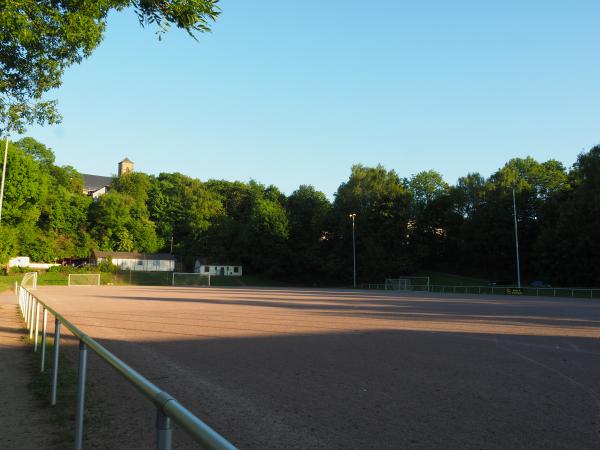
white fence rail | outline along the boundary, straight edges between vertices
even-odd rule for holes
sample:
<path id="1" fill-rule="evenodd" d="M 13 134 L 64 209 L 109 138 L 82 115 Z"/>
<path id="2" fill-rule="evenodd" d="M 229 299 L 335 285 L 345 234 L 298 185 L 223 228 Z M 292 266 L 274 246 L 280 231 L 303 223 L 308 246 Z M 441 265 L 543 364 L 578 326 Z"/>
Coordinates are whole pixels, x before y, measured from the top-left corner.
<path id="1" fill-rule="evenodd" d="M 406 291 L 422 291 L 453 294 L 501 295 L 513 295 L 556 297 L 560 297 L 590 299 L 600 298 L 600 288 L 592 288 L 546 287 L 531 287 L 527 286 L 523 287 L 511 286 L 482 286 L 474 285 L 470 286 L 450 285 L 413 285 L 406 289 L 399 289 Z M 380 283 L 363 283 L 360 288 L 371 290 L 385 290 L 389 288 L 388 284 Z"/>
<path id="2" fill-rule="evenodd" d="M 48 312 L 54 316 L 55 322 L 51 391 L 51 405 L 56 406 L 59 355 L 60 351 L 60 334 L 61 326 L 66 327 L 79 341 L 79 368 L 76 405 L 74 449 L 81 450 L 83 445 L 86 376 L 87 372 L 87 353 L 90 349 L 135 387 L 142 395 L 154 403 L 156 410 L 156 449 L 161 450 L 171 450 L 173 446 L 172 440 L 173 422 L 186 432 L 201 448 L 215 450 L 236 450 L 233 445 L 188 410 L 169 394 L 159 388 L 125 363 L 66 319 L 62 315 L 42 301 L 28 289 L 21 285 L 17 289 L 18 305 L 29 332 L 29 336 L 34 342 L 34 351 L 38 351 L 38 342 L 40 319 L 42 314 L 41 361 L 41 372 L 45 371 Z"/>

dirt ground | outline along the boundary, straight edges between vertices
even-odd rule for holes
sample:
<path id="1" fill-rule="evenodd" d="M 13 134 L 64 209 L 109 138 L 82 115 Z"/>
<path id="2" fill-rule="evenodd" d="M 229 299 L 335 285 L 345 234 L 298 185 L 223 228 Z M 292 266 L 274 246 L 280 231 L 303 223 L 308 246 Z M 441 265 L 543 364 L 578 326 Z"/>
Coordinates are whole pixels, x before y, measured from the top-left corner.
<path id="1" fill-rule="evenodd" d="M 388 292 L 304 289 L 137 287 L 107 287 L 42 287 L 37 293 L 67 318 L 181 402 L 240 448 L 255 449 L 333 448 L 378 449 L 509 449 L 596 449 L 600 447 L 600 301 L 517 297 L 483 297 L 452 295 L 401 295 Z M 154 412 L 152 405 L 102 362 L 90 356 L 90 377 L 96 397 L 103 398 L 101 419 L 89 427 L 87 448 L 152 448 L 154 444 Z M 176 448 L 195 448 L 183 433 L 175 432 Z"/>
<path id="2" fill-rule="evenodd" d="M 6 450 L 48 449 L 56 447 L 57 431 L 50 423 L 52 411 L 38 402 L 34 397 L 28 386 L 31 379 L 32 347 L 25 344 L 26 332 L 18 315 L 15 296 L 9 293 L 1 293 L 0 298 L 0 422 L 0 448 Z"/>

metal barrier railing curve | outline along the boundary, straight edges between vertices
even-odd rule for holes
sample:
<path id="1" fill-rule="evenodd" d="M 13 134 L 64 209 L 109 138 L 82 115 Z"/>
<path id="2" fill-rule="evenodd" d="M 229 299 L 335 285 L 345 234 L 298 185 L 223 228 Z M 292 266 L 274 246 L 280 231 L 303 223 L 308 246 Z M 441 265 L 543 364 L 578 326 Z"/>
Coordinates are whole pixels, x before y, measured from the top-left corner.
<path id="1" fill-rule="evenodd" d="M 75 425 L 75 450 L 81 450 L 83 446 L 83 435 L 85 392 L 87 365 L 87 350 L 91 350 L 114 369 L 155 405 L 157 412 L 156 428 L 157 432 L 157 450 L 172 450 L 173 422 L 180 426 L 188 435 L 204 449 L 217 450 L 236 450 L 233 445 L 182 405 L 172 396 L 155 385 L 78 328 L 59 313 L 41 300 L 27 288 L 17 284 L 16 288 L 20 310 L 29 332 L 29 336 L 34 342 L 34 352 L 38 351 L 38 345 L 40 314 L 42 315 L 41 372 L 45 372 L 48 312 L 55 317 L 54 345 L 51 390 L 51 405 L 56 405 L 61 326 L 67 328 L 79 341 L 79 365 Z"/>

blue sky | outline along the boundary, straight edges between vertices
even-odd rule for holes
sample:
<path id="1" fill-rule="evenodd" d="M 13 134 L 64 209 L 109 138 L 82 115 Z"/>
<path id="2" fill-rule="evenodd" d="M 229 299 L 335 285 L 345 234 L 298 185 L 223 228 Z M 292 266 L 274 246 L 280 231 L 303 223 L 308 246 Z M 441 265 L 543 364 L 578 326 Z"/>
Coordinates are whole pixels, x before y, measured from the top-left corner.
<path id="1" fill-rule="evenodd" d="M 441 172 L 450 184 L 465 173 L 477 171 L 487 176 L 513 157 L 532 156 L 539 160 L 558 159 L 570 167 L 578 153 L 600 143 L 600 3 L 596 1 L 511 1 L 495 2 L 465 1 L 379 2 L 337 1 L 278 2 L 269 0 L 246 2 L 221 0 L 222 13 L 211 34 L 201 35 L 197 43 L 180 30 L 172 30 L 159 43 L 152 29 L 141 29 L 133 12 L 112 13 L 104 41 L 90 59 L 66 72 L 63 87 L 54 93 L 64 118 L 59 126 L 32 129 L 27 133 L 55 149 L 58 163 L 72 165 L 82 172 L 106 175 L 116 173 L 116 163 L 126 155 L 135 162 L 137 170 L 153 173 L 178 171 L 200 179 L 219 178 L 275 184 L 289 194 L 301 184 L 311 184 L 331 197 L 341 182 L 347 180 L 352 163 L 381 164 L 405 177 L 429 168 Z"/>

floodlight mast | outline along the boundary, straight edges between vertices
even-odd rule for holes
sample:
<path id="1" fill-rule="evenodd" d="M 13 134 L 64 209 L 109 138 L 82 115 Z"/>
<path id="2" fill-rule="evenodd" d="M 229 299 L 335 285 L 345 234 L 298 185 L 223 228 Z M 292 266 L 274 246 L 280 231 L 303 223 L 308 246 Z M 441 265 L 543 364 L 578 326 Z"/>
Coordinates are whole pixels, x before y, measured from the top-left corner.
<path id="1" fill-rule="evenodd" d="M 1 181 L 0 188 L 0 226 L 1 224 L 3 203 L 4 189 L 6 173 L 7 157 L 9 137 L 8 133 L 5 139 L 5 143 L 3 163 L 3 168 Z"/>
<path id="2" fill-rule="evenodd" d="M 355 218 L 357 214 L 356 213 L 352 213 L 348 215 L 352 220 L 352 228 L 353 250 L 353 287 L 356 288 L 356 255 L 355 234 Z"/>
<path id="3" fill-rule="evenodd" d="M 521 288 L 520 259 L 519 256 L 519 245 L 518 236 L 517 217 L 516 202 L 515 193 L 515 187 L 512 188 L 513 206 L 514 226 L 515 236 L 516 254 L 516 258 L 517 280 L 518 288 Z"/>

